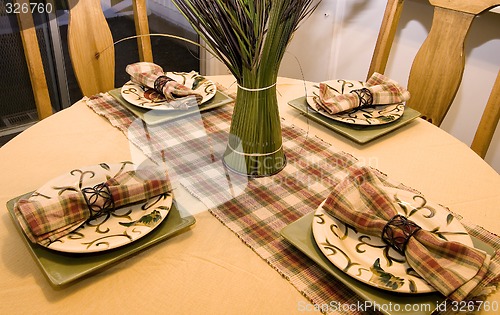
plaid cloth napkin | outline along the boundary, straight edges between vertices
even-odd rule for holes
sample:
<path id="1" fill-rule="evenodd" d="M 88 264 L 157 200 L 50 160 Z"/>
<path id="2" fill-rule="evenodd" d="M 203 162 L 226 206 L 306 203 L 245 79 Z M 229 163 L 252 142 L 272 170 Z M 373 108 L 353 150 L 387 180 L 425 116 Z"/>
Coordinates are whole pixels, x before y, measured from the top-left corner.
<path id="1" fill-rule="evenodd" d="M 46 245 L 76 229 L 87 220 L 95 218 L 105 213 L 117 208 L 152 198 L 170 191 L 169 180 L 163 179 L 165 175 L 156 174 L 149 170 L 124 172 L 96 186 L 79 189 L 69 189 L 60 194 L 55 199 L 35 192 L 27 199 L 21 199 L 15 204 L 14 209 L 17 219 L 28 238 L 35 243 Z"/>
<path id="2" fill-rule="evenodd" d="M 424 279 L 441 293 L 451 300 L 460 301 L 487 294 L 491 289 L 490 256 L 485 252 L 469 247 L 457 242 L 447 241 L 439 238 L 430 232 L 422 229 L 413 222 L 398 214 L 394 204 L 386 193 L 378 176 L 370 169 L 366 167 L 354 167 L 349 169 L 349 175 L 336 186 L 327 199 L 323 207 L 327 213 L 356 229 L 359 232 L 376 236 L 380 236 L 397 250 L 404 253 L 408 264 Z"/>
<path id="3" fill-rule="evenodd" d="M 323 109 L 330 114 L 334 114 L 357 108 L 366 106 L 390 104 L 400 103 L 408 100 L 411 94 L 404 88 L 394 81 L 379 73 L 375 72 L 365 84 L 364 88 L 353 90 L 346 94 L 339 93 L 337 90 L 325 83 L 320 83 L 319 88 L 319 96 L 314 98 L 315 102 L 318 106 L 318 109 Z"/>
<path id="4" fill-rule="evenodd" d="M 202 95 L 167 76 L 161 67 L 153 63 L 147 62 L 140 62 L 131 64 L 126 67 L 126 72 L 131 76 L 131 80 L 136 83 L 154 89 L 165 97 L 167 101 L 171 101 L 190 96 L 195 98 L 197 106 L 201 103 L 203 97 Z"/>

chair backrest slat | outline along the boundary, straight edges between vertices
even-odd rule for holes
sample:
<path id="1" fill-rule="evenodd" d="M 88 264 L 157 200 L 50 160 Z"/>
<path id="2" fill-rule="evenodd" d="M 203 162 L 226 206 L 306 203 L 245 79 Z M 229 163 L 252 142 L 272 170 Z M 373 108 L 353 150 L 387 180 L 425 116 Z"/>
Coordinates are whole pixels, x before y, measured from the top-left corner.
<path id="1" fill-rule="evenodd" d="M 102 10 L 100 0 L 68 0 L 70 7 L 70 12 L 68 28 L 68 46 L 74 72 L 79 85 L 84 95 L 89 96 L 100 92 L 104 92 L 114 88 L 115 68 L 115 61 L 113 41 L 112 35 Z"/>
<path id="2" fill-rule="evenodd" d="M 77 81 L 83 94 L 89 96 L 97 93 L 109 91 L 114 88 L 115 80 L 115 50 L 113 45 L 114 41 L 99 0 L 68 0 L 70 7 L 70 15 L 68 29 L 68 43 L 70 56 Z M 144 35 L 149 34 L 149 27 L 146 6 L 146 0 L 133 0 L 134 21 L 137 35 Z M 142 36 L 137 39 L 138 43 L 139 55 L 141 61 L 153 62 L 151 44 L 149 36 Z"/>
<path id="3" fill-rule="evenodd" d="M 53 112 L 49 92 L 44 70 L 35 27 L 31 13 L 22 10 L 17 14 L 21 38 L 24 50 L 25 60 L 26 60 L 36 106 L 39 119 L 43 119 L 53 114 Z M 21 4 L 21 7 L 24 7 L 23 3 L 29 5 L 29 0 L 16 0 L 17 3 Z"/>
<path id="4" fill-rule="evenodd" d="M 388 0 L 379 34 L 377 40 L 367 79 L 375 72 L 381 73 L 385 72 L 390 53 L 403 8 L 404 0 Z"/>
<path id="5" fill-rule="evenodd" d="M 472 142 L 471 147 L 477 154 L 484 158 L 486 154 L 494 134 L 500 118 L 500 71 L 499 71 L 483 115 L 478 126 L 476 133 Z"/>
<path id="6" fill-rule="evenodd" d="M 145 0 L 133 0 L 134 21 L 135 21 L 136 34 L 141 35 L 145 35 L 150 33 L 149 29 L 149 25 L 147 13 L 147 8 Z M 150 38 L 149 36 L 142 36 L 138 37 L 139 57 L 141 61 L 153 62 L 152 50 Z"/>
<path id="7" fill-rule="evenodd" d="M 470 0 L 466 1 L 462 0 L 429 0 L 430 4 L 434 6 L 472 14 L 477 15 L 487 10 L 499 5 L 498 0 Z"/>
<path id="8" fill-rule="evenodd" d="M 421 112 L 424 118 L 436 125 L 440 125 L 453 101 L 461 83 L 465 65 L 464 41 L 474 17 L 472 14 L 436 7 L 434 13 L 433 23 L 427 38 L 422 45 L 413 62 L 408 81 L 408 89 L 412 95 L 406 105 Z"/>

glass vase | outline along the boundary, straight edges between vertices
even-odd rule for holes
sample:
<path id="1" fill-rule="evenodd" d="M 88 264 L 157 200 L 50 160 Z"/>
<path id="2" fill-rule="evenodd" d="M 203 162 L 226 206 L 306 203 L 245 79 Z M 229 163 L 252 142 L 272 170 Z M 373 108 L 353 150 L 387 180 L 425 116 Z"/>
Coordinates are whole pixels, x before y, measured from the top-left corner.
<path id="1" fill-rule="evenodd" d="M 283 169 L 286 164 L 286 159 L 282 145 L 282 138 L 281 125 L 276 90 L 276 83 L 263 89 L 251 89 L 238 86 L 237 94 L 230 129 L 230 133 L 227 146 L 223 157 L 223 161 L 226 166 L 233 171 L 251 177 L 261 177 L 274 175 Z"/>

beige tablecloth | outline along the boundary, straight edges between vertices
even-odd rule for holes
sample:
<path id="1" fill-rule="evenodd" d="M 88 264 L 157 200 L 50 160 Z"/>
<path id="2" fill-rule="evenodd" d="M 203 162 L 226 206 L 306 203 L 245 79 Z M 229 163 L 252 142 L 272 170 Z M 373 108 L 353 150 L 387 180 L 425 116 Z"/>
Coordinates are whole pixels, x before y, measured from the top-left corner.
<path id="1" fill-rule="evenodd" d="M 132 155 L 139 154 L 120 131 L 110 126 L 109 122 L 96 114 L 81 101 L 30 128 L 0 149 L 0 209 L 2 209 L 0 284 L 0 314 L 19 314 L 37 312 L 51 314 L 71 312 L 77 314 L 101 313 L 218 314 L 294 314 L 312 310 L 307 301 L 300 293 L 210 214 L 205 211 L 204 205 L 185 192 L 179 191 L 175 195 L 181 205 L 196 215 L 197 224 L 189 231 L 166 241 L 101 272 L 62 289 L 52 288 L 30 255 L 4 205 L 8 200 L 39 187 L 47 181 L 76 166 L 90 165 L 104 161 L 117 162 L 130 159 Z M 278 84 L 281 115 L 289 122 L 309 131 L 311 136 L 317 136 L 387 174 L 392 178 L 421 191 L 428 198 L 447 206 L 455 212 L 496 234 L 500 233 L 500 176 L 462 143 L 429 123 L 418 119 L 387 136 L 365 145 L 359 145 L 308 120 L 286 105 L 287 101 L 304 95 L 304 82 L 280 77 Z M 225 86 L 229 86 L 234 82 L 229 75 L 211 78 Z M 500 292 L 488 300 L 500 301 Z"/>

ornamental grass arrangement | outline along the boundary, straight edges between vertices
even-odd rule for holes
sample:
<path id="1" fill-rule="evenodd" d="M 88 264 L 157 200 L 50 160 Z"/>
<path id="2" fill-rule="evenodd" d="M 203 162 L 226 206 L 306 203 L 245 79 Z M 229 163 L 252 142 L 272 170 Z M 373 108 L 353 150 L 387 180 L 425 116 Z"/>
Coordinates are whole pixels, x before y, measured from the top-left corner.
<path id="1" fill-rule="evenodd" d="M 245 175 L 258 177 L 273 175 L 283 169 L 286 163 L 286 158 L 283 151 L 280 119 L 276 91 L 276 82 L 281 61 L 294 32 L 298 29 L 300 22 L 314 11 L 321 0 L 172 0 L 207 45 L 207 50 L 226 65 L 236 79 L 238 87 L 228 142 L 223 158 L 225 165 L 232 170 Z"/>

